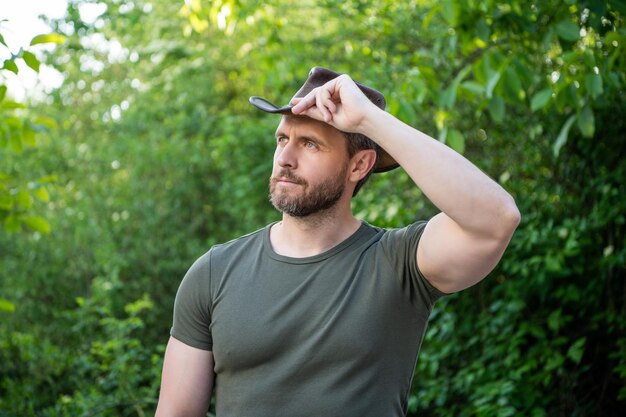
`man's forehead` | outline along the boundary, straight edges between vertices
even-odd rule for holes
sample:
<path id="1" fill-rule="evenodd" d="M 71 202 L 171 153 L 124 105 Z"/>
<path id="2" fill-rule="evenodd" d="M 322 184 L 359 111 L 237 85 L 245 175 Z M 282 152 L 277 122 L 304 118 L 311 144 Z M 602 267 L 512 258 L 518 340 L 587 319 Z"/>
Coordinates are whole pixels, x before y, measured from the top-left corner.
<path id="1" fill-rule="evenodd" d="M 288 128 L 298 126 L 314 126 L 316 121 L 310 118 L 305 116 L 293 115 L 283 115 L 280 121 L 277 129 L 284 128 Z"/>
<path id="2" fill-rule="evenodd" d="M 338 135 L 342 135 L 340 131 L 328 124 L 305 116 L 289 115 L 283 115 L 276 131 L 285 133 L 292 129 L 297 129 L 303 132 L 313 133 L 325 137 L 333 137 Z"/>

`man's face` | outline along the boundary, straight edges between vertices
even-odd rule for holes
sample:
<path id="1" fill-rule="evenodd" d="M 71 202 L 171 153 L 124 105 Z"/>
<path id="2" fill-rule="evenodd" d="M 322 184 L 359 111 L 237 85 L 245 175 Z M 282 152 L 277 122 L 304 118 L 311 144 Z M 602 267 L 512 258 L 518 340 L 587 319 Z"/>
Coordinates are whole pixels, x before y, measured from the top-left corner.
<path id="1" fill-rule="evenodd" d="M 285 116 L 276 130 L 277 147 L 275 153 L 273 171 L 270 180 L 270 200 L 277 210 L 295 217 L 304 217 L 332 207 L 337 203 L 344 193 L 349 160 L 344 135 L 330 125 L 304 117 Z"/>

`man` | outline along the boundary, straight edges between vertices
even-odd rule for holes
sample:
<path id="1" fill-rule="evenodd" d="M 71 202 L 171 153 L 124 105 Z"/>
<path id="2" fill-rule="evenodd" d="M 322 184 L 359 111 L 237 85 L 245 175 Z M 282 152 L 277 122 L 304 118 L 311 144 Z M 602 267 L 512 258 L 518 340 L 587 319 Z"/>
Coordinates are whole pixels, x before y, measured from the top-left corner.
<path id="1" fill-rule="evenodd" d="M 280 108 L 258 97 L 251 98 L 252 104 L 268 112 L 283 114 L 275 135 L 277 143 L 270 183 L 271 202 L 282 214 L 282 220 L 241 238 L 213 248 L 193 265 L 181 284 L 175 303 L 174 323 L 166 351 L 157 416 L 204 416 L 215 384 L 217 417 L 302 416 L 381 417 L 405 415 L 415 363 L 432 305 L 440 296 L 467 288 L 484 278 L 497 264 L 521 218 L 512 197 L 462 156 L 385 112 L 383 94 L 324 68 L 314 68 L 290 105 Z M 402 229 L 382 230 L 353 217 L 350 204 L 353 193 L 372 170 L 382 172 L 401 165 L 415 183 L 442 212 L 426 222 L 419 222 Z"/>

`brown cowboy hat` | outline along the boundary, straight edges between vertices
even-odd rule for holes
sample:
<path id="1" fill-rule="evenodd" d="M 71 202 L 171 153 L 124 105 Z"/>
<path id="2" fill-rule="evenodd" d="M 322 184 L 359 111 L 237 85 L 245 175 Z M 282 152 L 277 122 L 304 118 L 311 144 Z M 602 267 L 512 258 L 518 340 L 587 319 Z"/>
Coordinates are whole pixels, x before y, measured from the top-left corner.
<path id="1" fill-rule="evenodd" d="M 315 67 L 310 70 L 307 80 L 292 98 L 303 97 L 315 88 L 323 85 L 327 82 L 339 76 L 340 74 L 326 68 L 320 67 Z M 267 100 L 257 96 L 252 96 L 249 100 L 252 105 L 266 112 L 278 114 L 292 114 L 291 110 L 293 105 L 289 104 L 279 107 Z M 374 168 L 373 172 L 377 173 L 389 171 L 400 165 L 383 149 L 378 146 L 379 157 L 378 162 Z M 378 107 L 384 110 L 386 103 L 385 99 L 382 93 L 372 88 L 356 82 L 356 84 L 369 100 Z"/>

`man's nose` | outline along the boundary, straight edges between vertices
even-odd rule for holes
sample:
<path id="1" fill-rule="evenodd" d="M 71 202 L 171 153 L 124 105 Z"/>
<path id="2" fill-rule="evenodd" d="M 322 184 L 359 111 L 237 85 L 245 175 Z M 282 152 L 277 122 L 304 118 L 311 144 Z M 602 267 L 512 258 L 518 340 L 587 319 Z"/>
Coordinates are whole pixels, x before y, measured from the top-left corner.
<path id="1" fill-rule="evenodd" d="M 276 160 L 279 166 L 283 167 L 287 167 L 294 168 L 297 166 L 297 159 L 295 143 L 294 145 L 290 140 L 285 146 L 277 148 L 277 154 Z"/>

